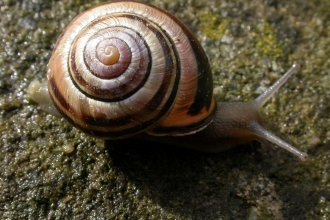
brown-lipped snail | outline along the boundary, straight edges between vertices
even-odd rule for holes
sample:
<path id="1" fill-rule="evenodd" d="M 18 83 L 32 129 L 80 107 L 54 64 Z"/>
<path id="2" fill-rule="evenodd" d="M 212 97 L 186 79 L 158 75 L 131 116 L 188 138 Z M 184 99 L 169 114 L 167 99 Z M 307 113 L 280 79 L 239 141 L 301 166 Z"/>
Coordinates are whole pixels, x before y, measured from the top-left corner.
<path id="1" fill-rule="evenodd" d="M 256 140 L 264 144 L 271 142 L 289 151 L 305 162 L 308 158 L 307 154 L 296 149 L 262 127 L 262 120 L 258 112 L 263 105 L 283 84 L 291 75 L 299 70 L 300 66 L 296 64 L 266 91 L 254 100 L 249 102 L 216 102 L 213 96 L 213 82 L 207 56 L 195 36 L 181 21 L 168 12 L 153 6 L 133 1 L 116 1 L 100 5 L 86 11 L 75 18 L 59 37 L 49 63 L 47 76 L 49 94 L 57 109 L 68 121 L 85 133 L 103 139 L 121 139 L 135 136 L 144 139 L 207 152 L 219 152 Z"/>

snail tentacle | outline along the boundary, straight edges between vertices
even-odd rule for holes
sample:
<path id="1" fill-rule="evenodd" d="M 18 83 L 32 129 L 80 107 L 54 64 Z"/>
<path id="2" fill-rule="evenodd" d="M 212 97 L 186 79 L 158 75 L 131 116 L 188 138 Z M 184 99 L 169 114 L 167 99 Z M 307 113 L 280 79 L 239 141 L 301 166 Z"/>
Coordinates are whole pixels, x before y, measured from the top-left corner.
<path id="1" fill-rule="evenodd" d="M 262 140 L 256 139 L 260 142 L 263 143 L 262 139 L 263 140 L 264 139 L 271 142 L 284 149 L 290 152 L 296 156 L 303 162 L 307 161 L 308 157 L 308 154 L 299 150 L 281 139 L 267 130 L 259 124 L 257 123 L 255 123 L 252 127 L 252 129 L 255 135 L 256 135 Z"/>
<path id="2" fill-rule="evenodd" d="M 293 74 L 299 71 L 301 67 L 300 66 L 298 63 L 294 63 L 290 69 L 279 79 L 270 87 L 258 97 L 254 100 L 252 101 L 255 106 L 255 108 L 260 109 L 278 90 Z"/>
<path id="3" fill-rule="evenodd" d="M 300 151 L 291 145 L 280 139 L 280 138 L 268 131 L 264 128 L 258 123 L 254 123 L 252 126 L 252 129 L 255 135 L 257 135 L 260 139 L 264 139 L 269 141 L 290 152 L 295 155 L 302 161 L 307 161 L 308 157 L 307 153 L 303 152 Z M 300 65 L 296 63 L 294 63 L 290 69 L 278 80 L 269 88 L 267 90 L 254 100 L 251 103 L 257 111 L 267 102 L 282 85 L 286 82 L 289 77 L 300 70 Z"/>

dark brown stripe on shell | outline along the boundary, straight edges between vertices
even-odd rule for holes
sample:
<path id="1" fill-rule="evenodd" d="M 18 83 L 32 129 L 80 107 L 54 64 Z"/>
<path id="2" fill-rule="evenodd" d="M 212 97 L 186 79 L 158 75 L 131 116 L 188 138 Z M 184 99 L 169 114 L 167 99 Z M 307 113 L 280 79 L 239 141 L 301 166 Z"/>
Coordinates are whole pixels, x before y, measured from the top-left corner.
<path id="1" fill-rule="evenodd" d="M 51 91 L 48 92 L 55 94 L 53 95 L 54 96 L 50 95 L 52 99 L 56 98 L 60 104 L 61 106 L 61 108 L 63 108 L 67 111 L 69 111 L 71 108 L 70 104 L 67 101 L 62 95 L 59 91 L 60 91 L 55 82 L 54 78 L 52 76 L 49 80 L 50 86 Z M 56 107 L 58 106 L 56 105 L 55 105 Z"/>
<path id="2" fill-rule="evenodd" d="M 180 78 L 180 69 L 178 64 L 180 62 L 178 54 L 175 47 L 169 48 L 171 47 L 167 44 L 166 40 L 162 34 L 156 29 L 152 26 L 146 24 L 148 23 L 144 20 L 140 20 L 140 22 L 142 22 L 154 33 L 162 47 L 162 54 L 166 55 L 164 56 L 165 61 L 165 70 L 163 84 L 162 82 L 161 86 L 151 101 L 145 106 L 145 110 L 147 110 L 151 112 L 153 111 L 158 107 L 165 96 L 167 91 L 168 91 L 171 78 L 172 74 L 174 74 L 173 71 L 175 68 L 174 64 L 175 65 L 177 66 L 176 78 L 174 84 L 173 83 L 174 89 L 173 87 L 172 93 L 176 94 L 177 92 L 178 87 Z M 162 107 L 167 111 L 173 104 L 175 98 L 175 96 L 173 100 L 168 100 L 164 106 Z M 170 37 L 171 36 L 166 35 L 166 32 L 164 32 L 171 45 L 175 45 Z M 174 57 L 176 58 L 176 63 L 174 63 L 172 58 L 171 55 L 171 51 L 172 49 L 174 53 Z"/>
<path id="3" fill-rule="evenodd" d="M 90 125 L 95 126 L 95 125 L 111 127 L 117 127 L 126 124 L 130 122 L 130 117 L 124 117 L 116 119 L 112 119 L 96 118 L 91 117 L 88 115 L 80 115 L 80 116 L 75 112 L 71 109 L 73 109 L 63 96 L 59 91 L 60 91 L 56 84 L 54 80 L 54 78 L 50 78 L 50 83 L 54 96 L 51 96 L 53 100 L 55 97 L 58 102 L 55 103 L 60 103 L 60 106 L 56 105 L 55 105 L 61 114 L 72 123 L 76 125 L 80 130 L 84 130 L 87 133 L 93 134 L 89 131 L 77 124 L 71 119 L 65 111 L 68 111 L 78 119 L 78 121 L 82 121 L 87 124 Z"/>
<path id="4" fill-rule="evenodd" d="M 198 67 L 198 72 L 201 74 L 198 74 L 198 86 L 196 95 L 193 103 L 190 107 L 188 113 L 191 115 L 197 115 L 204 106 L 207 109 L 209 109 L 213 98 L 213 81 L 211 71 L 209 65 L 208 59 L 204 51 L 199 42 L 193 33 L 177 18 L 172 14 L 164 10 L 159 8 L 152 5 L 148 5 L 160 13 L 164 13 L 177 23 L 185 34 L 189 40 L 195 55 Z"/>
<path id="5" fill-rule="evenodd" d="M 217 108 L 215 107 L 210 115 L 197 123 L 186 126 L 182 126 L 178 127 L 179 126 L 163 127 L 156 127 L 152 129 L 152 133 L 155 134 L 171 134 L 171 136 L 176 136 L 176 134 L 182 135 L 183 134 L 188 134 L 191 132 L 197 131 L 196 130 L 196 128 L 202 128 L 206 126 L 211 123 L 213 119 L 215 114 L 216 114 Z"/>
<path id="6" fill-rule="evenodd" d="M 53 78 L 51 78 L 50 81 L 51 88 L 53 92 L 54 96 L 50 96 L 55 101 L 59 101 L 55 103 L 60 103 L 60 106 L 56 105 L 55 105 L 58 110 L 62 116 L 66 118 L 70 123 L 74 125 L 82 131 L 93 136 L 106 138 L 105 137 L 109 136 L 109 133 L 100 131 L 95 132 L 81 125 L 76 123 L 71 119 L 66 112 L 66 111 L 71 113 L 71 114 L 75 116 L 78 121 L 82 121 L 88 125 L 96 126 L 109 127 L 116 127 L 121 126 L 127 124 L 131 122 L 131 117 L 125 117 L 114 119 L 94 118 L 90 116 L 86 115 L 79 115 L 75 112 L 71 109 L 73 109 L 59 91 L 60 91 L 55 82 Z M 122 136 L 124 134 L 128 134 L 130 133 L 119 131 L 121 132 L 111 132 L 112 139 L 113 138 Z"/>

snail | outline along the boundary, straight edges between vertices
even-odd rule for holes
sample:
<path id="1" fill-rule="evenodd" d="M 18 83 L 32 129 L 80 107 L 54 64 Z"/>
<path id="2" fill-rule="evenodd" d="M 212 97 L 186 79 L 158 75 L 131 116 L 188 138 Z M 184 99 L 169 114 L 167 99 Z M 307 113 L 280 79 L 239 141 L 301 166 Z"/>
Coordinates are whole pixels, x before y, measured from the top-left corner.
<path id="1" fill-rule="evenodd" d="M 266 145 L 271 142 L 289 151 L 305 162 L 308 158 L 307 154 L 296 149 L 262 127 L 263 122 L 258 112 L 263 105 L 284 83 L 291 75 L 299 70 L 300 66 L 296 64 L 266 91 L 254 100 L 249 102 L 216 102 L 213 96 L 213 82 L 207 56 L 197 39 L 187 27 L 173 15 L 166 11 L 150 5 L 133 1 L 116 1 L 102 4 L 86 11 L 76 17 L 60 35 L 48 65 L 48 92 L 57 109 L 69 122 L 82 131 L 92 136 L 107 140 L 112 140 L 132 137 L 184 147 L 207 152 L 219 152 L 256 140 Z"/>

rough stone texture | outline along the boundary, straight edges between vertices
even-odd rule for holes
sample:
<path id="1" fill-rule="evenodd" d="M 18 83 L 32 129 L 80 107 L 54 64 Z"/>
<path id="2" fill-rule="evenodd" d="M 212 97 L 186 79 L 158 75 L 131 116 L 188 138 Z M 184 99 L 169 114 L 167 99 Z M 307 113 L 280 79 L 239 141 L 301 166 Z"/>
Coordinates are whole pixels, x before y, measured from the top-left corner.
<path id="1" fill-rule="evenodd" d="M 228 152 L 212 155 L 132 140 L 104 142 L 86 136 L 70 126 L 65 120 L 42 112 L 35 103 L 29 100 L 26 90 L 33 79 L 45 80 L 46 66 L 56 39 L 67 24 L 79 13 L 103 1 L 73 0 L 58 1 L 30 0 L 2 0 L 0 4 L 0 136 L 0 219 L 330 219 L 330 213 L 330 116 L 330 60 L 328 56 L 330 52 L 330 4 L 328 0 L 313 1 L 245 0 L 154 1 L 150 3 L 169 10 L 181 19 L 196 33 L 209 57 L 214 75 L 215 95 L 218 100 L 251 100 L 267 88 L 295 61 L 299 61 L 303 66 L 302 70 L 290 79 L 273 100 L 262 109 L 266 122 L 271 125 L 273 131 L 299 148 L 308 152 L 310 157 L 308 162 L 304 163 L 280 149 L 268 151 L 255 142 Z"/>

